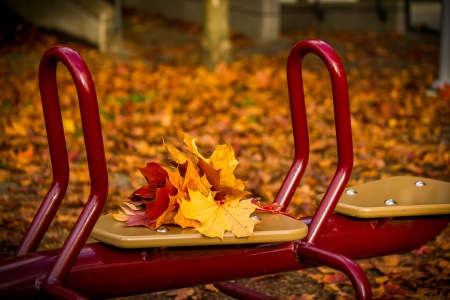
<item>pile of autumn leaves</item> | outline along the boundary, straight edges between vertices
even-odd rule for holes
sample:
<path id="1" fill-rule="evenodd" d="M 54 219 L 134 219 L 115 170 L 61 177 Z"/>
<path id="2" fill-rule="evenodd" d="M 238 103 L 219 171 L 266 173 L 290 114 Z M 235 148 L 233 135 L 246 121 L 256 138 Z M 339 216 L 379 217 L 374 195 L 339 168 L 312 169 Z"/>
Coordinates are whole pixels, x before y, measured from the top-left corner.
<path id="1" fill-rule="evenodd" d="M 217 145 L 210 158 L 205 158 L 198 152 L 195 140 L 183 132 L 183 141 L 189 153 L 185 154 L 173 146 L 165 145 L 165 147 L 172 157 L 174 168 L 168 168 L 152 162 L 142 168 L 138 168 L 147 181 L 146 185 L 137 190 L 127 199 L 118 214 L 112 214 L 116 220 L 126 222 L 126 226 L 145 226 L 149 228 L 158 228 L 164 224 L 177 224 L 183 228 L 192 227 L 207 237 L 223 237 L 225 231 L 230 231 L 237 237 L 247 237 L 253 235 L 254 225 L 259 222 L 249 217 L 260 206 L 256 199 L 242 199 L 250 193 L 244 190 L 246 182 L 236 178 L 233 173 L 238 163 L 234 155 L 233 149 L 229 144 Z"/>

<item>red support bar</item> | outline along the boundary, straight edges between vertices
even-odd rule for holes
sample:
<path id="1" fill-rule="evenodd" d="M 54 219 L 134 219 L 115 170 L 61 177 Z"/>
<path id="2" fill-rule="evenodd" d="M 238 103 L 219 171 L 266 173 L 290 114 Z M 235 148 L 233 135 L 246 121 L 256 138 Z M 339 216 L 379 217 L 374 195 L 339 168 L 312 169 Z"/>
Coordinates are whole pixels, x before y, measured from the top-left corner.
<path id="1" fill-rule="evenodd" d="M 275 199 L 275 203 L 282 205 L 285 211 L 307 166 L 309 155 L 309 141 L 308 128 L 302 79 L 302 63 L 306 54 L 313 53 L 322 59 L 327 67 L 331 77 L 332 86 L 338 157 L 338 166 L 333 179 L 308 229 L 307 241 L 316 244 L 340 197 L 349 179 L 353 165 L 353 152 L 347 79 L 342 63 L 334 50 L 327 44 L 319 40 L 307 40 L 297 44 L 291 51 L 287 63 L 287 76 L 292 118 L 295 150 L 294 161 Z"/>
<path id="2" fill-rule="evenodd" d="M 340 254 L 316 246 L 349 180 L 353 165 L 353 152 L 348 89 L 346 76 L 343 65 L 335 51 L 327 44 L 318 40 L 307 40 L 297 44 L 291 51 L 287 63 L 287 76 L 291 109 L 293 128 L 295 151 L 294 161 L 280 189 L 275 201 L 286 209 L 306 168 L 309 156 L 309 138 L 302 77 L 302 62 L 307 53 L 313 53 L 320 57 L 324 62 L 331 76 L 337 145 L 338 165 L 334 176 L 308 228 L 308 234 L 304 242 L 295 243 L 296 253 L 299 257 L 343 271 L 352 281 L 358 299 L 372 299 L 370 284 L 366 276 L 361 268 L 352 260 Z"/>
<path id="3" fill-rule="evenodd" d="M 69 165 L 66 145 L 58 95 L 55 78 L 56 70 L 56 61 L 52 64 L 47 63 L 46 71 L 44 76 L 44 71 L 40 66 L 40 87 L 44 117 L 46 127 L 53 174 L 52 184 L 40 207 L 16 251 L 15 256 L 20 256 L 36 250 L 58 209 L 62 201 L 67 189 L 69 177 Z M 54 84 L 42 84 L 41 77 L 47 76 L 48 80 L 53 73 Z"/>
<path id="4" fill-rule="evenodd" d="M 372 299 L 372 293 L 369 280 L 366 275 L 359 265 L 354 261 L 347 257 L 335 252 L 317 247 L 313 244 L 309 243 L 300 243 L 295 244 L 296 251 L 299 259 L 304 259 L 342 271 L 351 281 L 355 290 L 356 296 L 358 300 Z"/>
<path id="5" fill-rule="evenodd" d="M 53 183 L 39 210 L 27 231 L 15 255 L 19 256 L 35 251 L 55 214 L 59 207 L 67 189 L 69 174 L 68 158 L 60 109 L 56 78 L 57 63 L 61 62 L 67 67 L 74 81 L 78 95 L 91 183 L 91 191 L 87 203 L 65 243 L 48 272 L 37 280 L 36 286 L 58 298 L 63 297 L 78 298 L 78 294 L 65 288 L 61 285 L 76 259 L 101 213 L 107 197 L 108 187 L 108 179 L 98 107 L 94 84 L 89 71 L 85 63 L 78 53 L 66 46 L 54 46 L 45 52 L 41 60 L 39 70 L 39 82 L 45 121 L 53 171 Z"/>

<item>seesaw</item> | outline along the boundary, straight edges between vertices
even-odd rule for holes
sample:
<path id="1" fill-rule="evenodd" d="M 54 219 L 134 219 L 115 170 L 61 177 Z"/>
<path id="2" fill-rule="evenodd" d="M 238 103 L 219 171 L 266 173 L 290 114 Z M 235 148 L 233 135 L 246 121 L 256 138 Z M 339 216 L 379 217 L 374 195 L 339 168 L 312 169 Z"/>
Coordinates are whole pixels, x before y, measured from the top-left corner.
<path id="1" fill-rule="evenodd" d="M 252 237 L 238 238 L 228 232 L 223 239 L 205 237 L 195 231 L 169 226 L 164 230 L 125 227 L 110 216 L 100 216 L 107 198 L 108 177 L 95 89 L 89 70 L 79 54 L 67 46 L 56 46 L 46 51 L 41 60 L 39 71 L 40 88 L 53 172 L 52 184 L 13 258 L 0 260 L 0 297 L 5 298 L 36 298 L 48 296 L 71 299 L 118 297 L 212 283 L 223 293 L 239 299 L 272 299 L 267 296 L 229 281 L 237 279 L 315 267 L 322 265 L 344 272 L 353 283 L 357 299 L 372 299 L 371 289 L 367 277 L 355 260 L 406 252 L 413 250 L 435 237 L 450 222 L 450 183 L 420 177 L 394 177 L 346 188 L 353 165 L 353 152 L 347 81 L 342 63 L 332 48 L 320 40 L 305 40 L 292 49 L 287 62 L 287 77 L 292 117 L 295 151 L 293 163 L 274 201 L 285 209 L 288 205 L 306 169 L 309 155 L 309 139 L 302 80 L 302 62 L 306 54 L 313 53 L 320 57 L 328 68 L 332 81 L 338 160 L 337 170 L 325 194 L 317 197 L 318 209 L 314 216 L 297 220 L 282 214 L 261 213 L 256 215 L 261 219 Z M 91 192 L 86 205 L 61 249 L 39 252 L 35 252 L 58 209 L 67 190 L 69 175 L 69 166 L 56 83 L 57 62 L 64 64 L 70 72 L 77 88 L 91 182 Z M 84 244 L 90 235 L 99 243 Z"/>

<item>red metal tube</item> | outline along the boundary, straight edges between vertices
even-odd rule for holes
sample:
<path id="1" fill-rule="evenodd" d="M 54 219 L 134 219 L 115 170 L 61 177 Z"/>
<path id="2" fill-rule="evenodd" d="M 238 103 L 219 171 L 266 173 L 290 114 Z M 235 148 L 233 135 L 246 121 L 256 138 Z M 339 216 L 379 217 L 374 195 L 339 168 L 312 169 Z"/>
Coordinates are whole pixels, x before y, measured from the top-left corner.
<path id="1" fill-rule="evenodd" d="M 302 62 L 307 53 L 313 53 L 319 56 L 324 62 L 328 69 L 332 84 L 335 121 L 337 145 L 338 161 L 337 169 L 333 179 L 308 229 L 308 235 L 305 239 L 308 244 L 316 244 L 320 237 L 350 177 L 353 164 L 353 153 L 349 103 L 348 91 L 346 75 L 342 64 L 336 52 L 327 44 L 318 40 L 307 40 L 297 44 L 291 51 L 287 63 L 287 76 L 292 118 L 295 150 L 294 161 L 276 197 L 274 202 L 283 206 L 282 210 L 285 211 L 307 166 L 309 155 L 309 138 L 302 75 Z M 310 245 L 303 249 L 301 245 L 299 249 L 310 257 L 314 257 L 316 262 L 329 262 L 337 266 L 351 278 L 353 283 L 358 281 L 367 283 L 367 285 L 354 285 L 359 299 L 369 299 L 371 293 L 367 278 L 361 270 L 355 267 L 355 263 L 349 259 L 334 254 Z M 242 290 L 243 294 L 238 296 L 246 297 L 250 292 Z M 240 290 L 236 288 L 232 293 L 237 296 Z M 256 293 L 254 297 L 260 297 Z M 361 281 L 363 276 L 365 280 Z"/>
<path id="2" fill-rule="evenodd" d="M 366 299 L 372 299 L 372 294 L 370 284 L 366 275 L 359 265 L 354 261 L 338 253 L 320 248 L 317 247 L 313 244 L 300 242 L 295 244 L 296 246 L 296 251 L 299 259 L 304 259 L 342 271 L 351 281 L 355 290 L 357 299 L 363 300 Z"/>
<path id="3" fill-rule="evenodd" d="M 299 49 L 299 43 L 291 50 L 287 64 L 287 79 L 291 114 L 293 130 L 294 146 L 295 151 L 293 163 L 280 188 L 275 198 L 274 202 L 284 206 L 281 210 L 285 211 L 307 167 L 309 156 L 309 137 L 303 85 L 302 72 L 302 65 L 303 59 L 306 53 L 299 53 L 293 49 Z M 303 48 L 307 45 L 303 43 L 301 47 Z M 317 48 L 314 53 L 321 51 Z"/>
<path id="4" fill-rule="evenodd" d="M 19 256 L 36 250 L 46 231 L 57 211 L 62 201 L 67 189 L 69 177 L 69 165 L 63 126 L 56 82 L 52 84 L 42 84 L 40 80 L 40 87 L 43 110 L 51 160 L 53 175 L 52 184 L 48 192 L 16 251 L 15 256 Z M 55 80 L 56 68 L 56 61 L 52 64 L 47 63 L 46 69 L 40 68 L 40 78 L 46 77 L 48 81 L 53 74 L 53 80 Z"/>
<path id="5" fill-rule="evenodd" d="M 294 248 L 296 242 L 254 245 L 240 245 L 217 247 L 193 247 L 160 249 L 142 249 L 128 250 L 111 247 L 98 243 L 85 245 L 65 280 L 64 285 L 80 294 L 93 298 L 110 298 L 143 293 L 154 292 L 210 283 L 222 282 L 242 278 L 246 278 L 295 270 L 316 267 L 317 263 L 297 258 Z M 360 259 L 406 252 L 422 245 L 435 236 L 450 223 L 448 216 L 364 220 L 349 218 L 333 214 L 329 221 L 317 246 L 354 259 Z M 35 286 L 36 278 L 46 271 L 54 263 L 58 250 L 39 253 L 33 253 L 0 262 L 0 294 L 12 298 L 30 298 L 38 296 Z M 303 219 L 308 224 L 312 219 Z"/>
<path id="6" fill-rule="evenodd" d="M 67 153 L 56 82 L 56 70 L 58 62 L 62 62 L 68 69 L 74 81 L 78 95 L 91 184 L 91 191 L 86 205 L 64 245 L 46 274 L 44 279 L 38 279 L 36 286 L 57 297 L 80 297 L 77 294 L 60 286 L 73 264 L 86 241 L 101 212 L 106 201 L 108 189 L 108 179 L 98 107 L 94 84 L 88 68 L 77 52 L 66 46 L 55 46 L 46 51 L 41 60 L 39 70 L 39 82 L 53 170 L 54 174 L 52 185 L 40 208 L 16 252 L 16 256 L 20 256 L 31 251 L 35 251 L 38 245 L 60 205 L 67 188 L 69 172 Z"/>
<path id="7" fill-rule="evenodd" d="M 330 46 L 320 40 L 306 40 L 298 44 L 292 49 L 287 62 L 287 76 L 292 118 L 295 150 L 294 161 L 274 201 L 286 209 L 306 168 L 309 155 L 309 138 L 302 78 L 302 62 L 307 53 L 313 53 L 317 55 L 323 60 L 329 71 L 332 84 L 335 121 L 338 155 L 338 166 L 333 179 L 320 205 L 308 230 L 306 241 L 313 243 L 317 242 L 343 191 L 350 177 L 353 164 L 353 152 L 347 82 L 346 75 L 342 64 L 338 56 Z"/>

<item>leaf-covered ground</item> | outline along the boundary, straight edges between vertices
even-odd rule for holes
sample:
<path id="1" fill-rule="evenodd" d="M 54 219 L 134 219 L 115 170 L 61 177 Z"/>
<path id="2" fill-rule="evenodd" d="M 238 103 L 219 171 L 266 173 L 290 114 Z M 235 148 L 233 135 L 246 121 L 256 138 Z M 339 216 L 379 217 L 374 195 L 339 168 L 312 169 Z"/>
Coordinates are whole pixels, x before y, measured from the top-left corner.
<path id="1" fill-rule="evenodd" d="M 409 35 L 341 32 L 335 33 L 308 31 L 284 33 L 278 42 L 267 45 L 257 45 L 234 33 L 233 40 L 235 61 L 229 65 L 220 65 L 213 73 L 199 66 L 200 29 L 197 25 L 126 10 L 124 18 L 124 51 L 116 55 L 100 53 L 89 45 L 43 31 L 16 20 L 12 27 L 2 26 L 3 43 L 0 48 L 0 252 L 2 256 L 11 256 L 51 183 L 52 175 L 37 79 L 38 60 L 47 47 L 60 42 L 68 43 L 82 55 L 90 69 L 96 85 L 104 136 L 110 184 L 108 202 L 104 213 L 113 211 L 123 199 L 145 183 L 136 166 L 142 167 L 148 162 L 168 163 L 161 137 L 176 145 L 178 141 L 174 137 L 182 131 L 199 138 L 197 144 L 203 153 L 212 153 L 215 145 L 226 143 L 233 145 L 239 164 L 235 172 L 238 177 L 249 181 L 247 189 L 267 202 L 273 199 L 291 163 L 293 155 L 293 143 L 285 71 L 288 52 L 295 43 L 307 38 L 323 39 L 337 50 L 347 69 L 355 150 L 355 165 L 350 185 L 397 175 L 414 175 L 450 181 L 450 89 L 437 92 L 428 89 L 437 75 L 438 37 L 421 34 Z M 446 230 L 424 247 L 410 253 L 362 261 L 372 285 L 375 298 L 445 299 L 450 297 L 450 230 Z M 304 67 L 304 79 L 312 151 L 308 169 L 292 201 L 291 213 L 298 216 L 310 215 L 315 211 L 314 196 L 325 191 L 334 173 L 336 162 L 332 99 L 329 76 L 323 62 L 308 55 Z M 70 185 L 62 206 L 40 246 L 39 250 L 60 247 L 80 212 L 89 195 L 89 179 L 75 88 L 67 71 L 59 67 L 57 77 L 71 169 Z M 346 277 L 327 268 L 309 270 L 239 281 L 264 293 L 286 299 L 350 299 L 353 291 Z M 177 299 L 225 299 L 208 286 L 146 296 L 149 300 L 173 297 Z"/>

